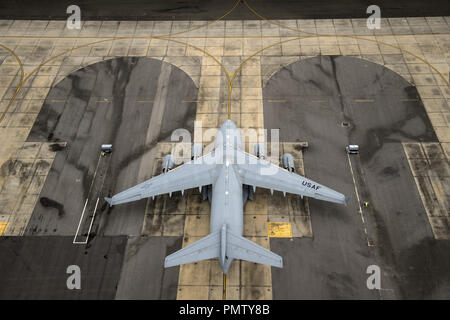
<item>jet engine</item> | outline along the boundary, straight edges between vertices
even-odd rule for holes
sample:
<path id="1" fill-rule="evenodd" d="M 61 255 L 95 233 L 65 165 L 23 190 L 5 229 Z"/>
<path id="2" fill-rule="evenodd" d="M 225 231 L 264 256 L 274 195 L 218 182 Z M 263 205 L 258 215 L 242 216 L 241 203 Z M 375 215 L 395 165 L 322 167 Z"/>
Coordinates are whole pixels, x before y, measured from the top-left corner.
<path id="1" fill-rule="evenodd" d="M 290 172 L 293 172 L 295 168 L 294 167 L 294 159 L 292 155 L 288 153 L 284 153 L 282 157 L 282 162 L 283 168 L 284 168 Z"/>
<path id="2" fill-rule="evenodd" d="M 265 144 L 263 143 L 256 143 L 254 146 L 254 152 L 255 156 L 261 159 L 266 157 L 266 151 Z"/>
<path id="3" fill-rule="evenodd" d="M 167 172 L 174 168 L 174 160 L 175 162 L 173 155 L 169 154 L 163 158 L 163 173 Z"/>
<path id="4" fill-rule="evenodd" d="M 200 143 L 194 143 L 192 146 L 191 160 L 194 160 L 202 156 L 202 144 Z"/>
<path id="5" fill-rule="evenodd" d="M 209 200 L 210 204 L 212 200 L 212 185 L 206 185 L 201 188 L 202 200 Z"/>
<path id="6" fill-rule="evenodd" d="M 243 197 L 244 205 L 248 199 L 249 200 L 253 201 L 254 197 L 254 188 L 251 186 L 244 184 L 243 185 L 243 190 L 242 188 L 243 193 Z"/>

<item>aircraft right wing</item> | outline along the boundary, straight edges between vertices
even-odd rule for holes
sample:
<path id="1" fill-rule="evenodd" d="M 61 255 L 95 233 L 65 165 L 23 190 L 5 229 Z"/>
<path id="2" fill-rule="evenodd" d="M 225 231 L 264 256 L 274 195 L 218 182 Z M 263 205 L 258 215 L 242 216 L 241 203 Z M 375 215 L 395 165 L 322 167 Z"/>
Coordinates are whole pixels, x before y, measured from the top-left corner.
<path id="1" fill-rule="evenodd" d="M 110 205 L 110 206 L 134 201 L 163 194 L 186 190 L 192 188 L 205 186 L 213 183 L 216 172 L 216 165 L 214 161 L 210 159 L 212 157 L 211 153 L 204 156 L 186 163 L 172 170 L 154 177 L 135 186 L 121 192 L 115 195 L 111 198 L 104 198 Z"/>
<path id="2" fill-rule="evenodd" d="M 241 161 L 237 164 L 240 170 L 240 174 L 243 184 L 274 190 L 310 197 L 336 203 L 346 204 L 348 199 L 342 194 L 318 183 L 277 166 L 267 160 L 261 159 L 242 151 L 238 151 Z"/>

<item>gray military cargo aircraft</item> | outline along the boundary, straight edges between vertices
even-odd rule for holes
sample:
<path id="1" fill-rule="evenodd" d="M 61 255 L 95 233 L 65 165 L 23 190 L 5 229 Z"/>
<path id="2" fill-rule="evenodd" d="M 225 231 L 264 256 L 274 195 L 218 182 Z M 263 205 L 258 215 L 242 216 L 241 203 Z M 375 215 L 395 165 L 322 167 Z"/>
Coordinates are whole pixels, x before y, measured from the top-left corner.
<path id="1" fill-rule="evenodd" d="M 282 160 L 284 168 L 279 167 L 265 159 L 265 152 L 262 144 L 256 145 L 256 157 L 242 150 L 239 130 L 233 121 L 227 119 L 217 133 L 214 144 L 214 151 L 201 157 L 198 148 L 194 153 L 193 160 L 175 168 L 172 155 L 167 155 L 163 162 L 163 173 L 115 195 L 111 198 L 105 198 L 110 206 L 125 203 L 159 195 L 179 191 L 183 194 L 185 189 L 198 188 L 202 193 L 204 200 L 208 199 L 211 203 L 211 211 L 210 234 L 170 255 L 165 258 L 165 268 L 207 259 L 217 258 L 225 275 L 228 271 L 234 258 L 273 266 L 282 268 L 282 257 L 243 237 L 243 207 L 247 199 L 252 199 L 253 193 L 257 187 L 273 190 L 305 196 L 336 203 L 344 204 L 348 201 L 344 195 L 329 188 L 294 173 L 293 158 L 290 154 L 283 155 Z"/>

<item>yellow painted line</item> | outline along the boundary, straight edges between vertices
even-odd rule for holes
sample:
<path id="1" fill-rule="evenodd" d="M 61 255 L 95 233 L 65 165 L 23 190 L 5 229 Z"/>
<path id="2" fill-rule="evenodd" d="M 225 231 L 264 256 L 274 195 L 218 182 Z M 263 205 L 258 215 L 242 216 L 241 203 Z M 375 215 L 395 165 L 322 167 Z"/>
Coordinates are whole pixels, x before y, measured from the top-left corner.
<path id="1" fill-rule="evenodd" d="M 215 20 L 211 21 L 207 23 L 192 29 L 190 29 L 176 33 L 168 34 L 168 36 L 174 35 L 181 34 L 194 31 L 208 26 L 223 19 L 234 11 L 237 7 L 240 4 L 241 0 L 237 0 L 233 7 L 223 15 Z"/>
<path id="2" fill-rule="evenodd" d="M 19 92 L 24 82 L 24 72 L 23 65 L 21 60 L 13 50 L 2 44 L 0 44 L 0 47 L 6 50 L 15 57 L 15 58 L 18 63 L 21 72 L 21 76 L 20 81 L 16 90 L 6 107 L 2 114 L 0 116 L 0 123 L 2 122 L 12 103 Z"/>
<path id="3" fill-rule="evenodd" d="M 314 103 L 327 103 L 328 101 L 328 99 L 312 99 L 311 101 Z"/>
<path id="4" fill-rule="evenodd" d="M 233 79 L 230 80 L 229 75 L 227 75 L 228 83 L 228 120 L 232 119 L 231 118 L 231 102 L 232 92 L 232 88 L 234 77 L 233 75 Z"/>
<path id="5" fill-rule="evenodd" d="M 126 40 L 135 39 L 138 37 L 128 36 L 123 37 L 118 37 L 108 38 L 97 41 L 92 42 L 75 47 L 62 52 L 48 59 L 42 63 L 32 70 L 29 74 L 22 82 L 23 83 L 26 81 L 43 66 L 50 62 L 75 50 L 86 47 L 106 42 L 110 42 L 120 40 Z M 215 61 L 221 68 L 227 78 L 228 83 L 231 83 L 229 74 L 223 64 L 214 56 L 207 52 L 207 51 L 186 42 L 175 40 L 169 37 L 159 36 L 150 36 L 148 37 L 143 37 L 140 39 L 152 39 L 167 40 L 167 41 L 185 45 L 199 51 L 203 53 Z M 229 99 L 231 102 L 231 95 Z"/>
<path id="6" fill-rule="evenodd" d="M 418 99 L 400 99 L 400 101 L 405 102 L 416 102 L 420 100 Z"/>
<path id="7" fill-rule="evenodd" d="M 286 40 L 275 43 L 259 50 L 248 57 L 242 62 L 231 77 L 221 62 L 215 57 L 206 51 L 189 43 L 176 40 L 169 37 L 159 36 L 139 37 L 142 39 L 156 39 L 165 40 L 186 45 L 202 52 L 214 60 L 221 68 L 227 77 L 228 83 L 228 118 L 230 118 L 231 112 L 231 100 L 232 86 L 235 78 L 242 68 L 242 67 L 247 61 L 263 51 L 277 45 L 300 39 L 319 37 L 349 38 L 372 42 L 395 48 L 407 54 L 409 54 L 420 60 L 431 68 L 442 77 L 443 81 L 448 84 L 448 80 L 440 74 L 438 70 L 428 62 L 422 58 L 412 53 L 397 46 L 391 44 L 376 40 L 347 35 L 332 35 L 308 33 L 311 35 L 291 38 Z M 40 65 L 31 72 L 29 76 L 25 78 L 23 82 L 27 80 L 30 76 L 50 61 L 55 59 L 58 57 L 77 49 L 99 43 L 118 40 L 133 39 L 137 39 L 138 37 L 129 36 L 127 37 L 116 37 L 93 42 L 72 48 L 49 59 Z M 247 6 L 249 10 L 262 19 L 283 28 L 292 30 L 298 32 L 303 32 L 302 30 L 290 28 L 269 20 L 258 14 L 255 10 L 251 8 L 245 0 L 241 1 Z M 237 1 L 234 8 L 241 2 Z"/>
<path id="8" fill-rule="evenodd" d="M 219 103 L 217 99 L 204 99 L 200 100 L 182 100 L 183 103 L 195 103 L 202 102 L 213 101 Z M 221 102 L 223 103 L 220 103 L 221 104 L 225 104 L 225 102 Z"/>
<path id="9" fill-rule="evenodd" d="M 430 67 L 434 72 L 438 74 L 447 85 L 450 89 L 450 84 L 446 77 L 437 70 L 438 69 L 421 57 L 415 54 L 410 51 L 406 50 L 392 44 L 377 40 L 365 38 L 360 37 L 362 36 L 348 35 L 324 34 L 309 32 L 283 25 L 275 21 L 273 21 L 265 17 L 260 14 L 248 4 L 246 0 L 242 0 L 243 4 L 256 16 L 265 21 L 269 23 L 277 26 L 281 28 L 290 30 L 295 32 L 308 34 L 310 36 L 303 36 L 296 38 L 299 39 L 316 38 L 320 37 L 341 38 L 347 38 L 360 40 L 367 41 L 391 47 L 399 50 L 414 57 Z M 276 45 L 292 41 L 297 39 L 289 39 L 266 47 L 253 54 L 243 61 L 235 72 L 233 76 L 232 81 L 243 65 L 247 60 L 265 50 Z"/>
<path id="10" fill-rule="evenodd" d="M 287 101 L 285 100 L 267 100 L 268 102 L 277 103 L 283 103 Z"/>
<path id="11" fill-rule="evenodd" d="M 88 47 L 93 45 L 111 41 L 133 39 L 137 39 L 137 37 L 131 36 L 126 36 L 124 37 L 102 38 L 102 40 L 96 41 L 78 46 L 67 50 L 60 53 L 48 59 L 39 65 L 35 68 L 24 78 L 24 72 L 22 64 L 19 58 L 12 50 L 1 44 L 0 46 L 4 48 L 13 54 L 16 58 L 20 66 L 21 72 L 21 80 L 17 89 L 17 90 L 11 99 L 7 107 L 3 113 L 0 117 L 0 122 L 2 121 L 14 99 L 24 83 L 35 73 L 43 66 L 56 59 L 69 53 L 81 48 Z M 227 79 L 228 83 L 229 90 L 228 105 L 228 117 L 230 120 L 231 106 L 231 96 L 232 82 L 230 78 L 230 75 L 223 64 L 216 57 L 209 53 L 207 51 L 186 42 L 175 40 L 169 37 L 174 34 L 169 34 L 168 37 L 160 36 L 139 37 L 142 39 L 155 39 L 164 40 L 185 45 L 199 51 L 203 53 L 215 61 L 219 65 L 221 69 L 224 73 Z M 218 19 L 212 22 L 219 21 L 232 12 L 239 4 L 242 0 L 238 0 L 232 9 L 224 15 Z M 191 31 L 196 29 L 191 29 Z M 207 25 L 211 23 L 205 24 Z"/>
<path id="12" fill-rule="evenodd" d="M 274 238 L 292 238 L 292 227 L 291 223 L 285 222 L 268 222 L 268 236 Z"/>
<path id="13" fill-rule="evenodd" d="M 336 38 L 349 38 L 358 40 L 367 41 L 383 45 L 400 50 L 401 51 L 412 56 L 421 61 L 432 69 L 439 75 L 447 85 L 450 89 L 449 81 L 432 65 L 424 59 L 407 50 L 403 49 L 399 47 L 382 41 L 370 39 L 347 35 L 333 35 L 315 34 L 309 33 L 313 35 L 301 36 L 294 38 L 287 39 L 267 46 L 255 52 L 244 59 L 235 71 L 231 79 L 231 85 L 232 85 L 237 75 L 241 70 L 244 64 L 254 57 L 266 50 L 275 46 L 286 43 L 296 40 L 304 39 L 325 37 Z M 268 22 L 279 26 L 283 28 L 292 29 L 271 21 L 261 16 L 248 6 L 245 0 L 242 0 L 247 7 L 259 17 Z M 293 29 L 300 33 L 304 31 Z"/>
<path id="14" fill-rule="evenodd" d="M 294 35 L 286 36 L 267 35 L 255 36 L 244 35 L 242 36 L 172 36 L 172 34 L 167 34 L 163 35 L 158 35 L 154 37 L 167 37 L 175 39 L 268 39 L 291 38 L 295 38 L 298 37 Z M 0 35 L 0 38 L 11 39 L 17 38 L 18 39 L 106 39 L 109 37 L 101 36 L 51 36 L 41 35 L 37 36 L 27 35 Z M 146 36 L 133 36 L 129 35 L 134 39 L 148 39 L 152 37 Z M 376 37 L 392 37 L 392 34 L 380 34 Z M 367 36 L 367 34 L 355 34 L 351 37 L 358 37 Z M 330 34 L 330 36 L 350 36 L 351 35 L 334 34 Z M 437 34 L 418 34 L 421 36 L 434 36 Z M 309 34 L 314 34 L 300 30 L 297 30 L 296 33 L 301 32 Z M 399 34 L 395 37 L 409 36 Z M 190 32 L 190 30 L 184 32 Z"/>
<path id="15" fill-rule="evenodd" d="M 6 230 L 8 225 L 8 223 L 6 222 L 0 222 L 0 236 L 2 236 Z"/>
<path id="16" fill-rule="evenodd" d="M 176 39 L 270 39 L 289 38 L 293 38 L 298 37 L 294 35 L 284 36 L 269 35 L 253 36 L 248 35 L 238 36 L 174 36 L 181 33 L 173 33 L 175 34 L 170 34 L 158 35 L 154 37 L 168 37 Z M 20 39 L 104 39 L 109 38 L 104 36 L 54 36 L 38 35 L 40 36 L 32 35 L 0 35 L 0 38 L 11 39 L 17 38 Z M 129 35 L 134 39 L 147 39 L 152 38 L 147 36 L 133 36 Z M 418 34 L 421 36 L 426 36 L 445 35 L 445 33 L 440 34 Z M 377 37 L 392 37 L 392 34 L 378 34 Z M 367 36 L 367 34 L 354 34 L 350 37 L 358 37 Z M 298 29 L 296 31 L 297 33 L 302 32 L 308 34 L 315 34 Z M 350 36 L 351 35 L 334 34 L 330 34 L 330 36 Z M 397 34 L 396 33 L 395 37 L 403 37 L 409 35 Z M 190 32 L 194 29 L 188 30 L 182 32 Z"/>
<path id="17" fill-rule="evenodd" d="M 53 99 L 52 102 L 57 103 L 66 102 L 66 100 L 58 99 Z"/>
<path id="18" fill-rule="evenodd" d="M 375 101 L 372 99 L 355 99 L 355 102 L 360 103 L 370 103 Z"/>
<path id="19" fill-rule="evenodd" d="M 223 285 L 222 300 L 226 300 L 226 274 L 223 274 Z"/>
<path id="20" fill-rule="evenodd" d="M 198 30 L 206 27 L 222 20 L 227 16 L 231 14 L 238 6 L 240 4 L 241 0 L 237 0 L 234 5 L 233 7 L 220 17 L 214 20 L 208 22 L 202 25 L 195 27 L 191 29 L 184 30 L 179 32 L 160 35 L 165 37 L 183 34 L 186 33 Z M 16 35 L 18 36 L 10 35 L 2 35 L 0 38 L 55 38 L 68 38 L 66 39 L 73 38 L 105 38 L 107 37 L 91 36 L 69 36 L 65 37 L 57 36 L 30 36 Z M 184 36 L 183 36 L 182 38 L 189 38 Z"/>
<path id="21" fill-rule="evenodd" d="M 135 102 L 140 103 L 151 103 L 154 101 L 152 100 L 138 100 Z"/>
<path id="22" fill-rule="evenodd" d="M 202 52 L 214 60 L 219 65 L 226 75 L 228 82 L 229 95 L 228 100 L 228 118 L 230 118 L 231 110 L 231 95 L 233 82 L 235 78 L 240 71 L 243 65 L 250 59 L 263 51 L 272 47 L 278 45 L 299 39 L 313 38 L 316 37 L 349 38 L 377 43 L 397 49 L 416 58 L 426 64 L 442 77 L 443 81 L 450 87 L 447 79 L 432 65 L 424 59 L 407 50 L 401 48 L 392 44 L 377 40 L 362 38 L 360 36 L 350 35 L 320 34 L 310 32 L 306 32 L 299 29 L 289 27 L 268 19 L 261 15 L 248 5 L 247 0 L 238 0 L 232 8 L 220 18 L 204 25 L 177 33 L 169 34 L 161 36 L 138 37 L 134 36 L 107 38 L 100 38 L 101 40 L 79 46 L 72 48 L 53 57 L 41 64 L 30 73 L 22 82 L 22 84 L 33 74 L 44 65 L 53 60 L 77 49 L 89 46 L 96 44 L 110 41 L 130 39 L 156 39 L 165 40 L 186 45 Z M 272 44 L 256 52 L 245 59 L 234 72 L 232 79 L 225 68 L 216 57 L 210 54 L 205 50 L 185 42 L 174 40 L 171 36 L 199 29 L 207 25 L 221 20 L 232 12 L 241 2 L 252 12 L 261 19 L 277 26 L 297 32 L 309 34 L 309 36 L 302 36 L 292 38 Z M 80 39 L 84 37 L 76 37 Z M 14 100 L 14 96 L 10 101 Z M 44 38 L 40 36 L 35 37 Z"/>
<path id="23" fill-rule="evenodd" d="M 108 103 L 112 101 L 113 100 L 109 100 L 105 99 L 106 100 L 98 100 L 95 102 L 100 103 Z"/>

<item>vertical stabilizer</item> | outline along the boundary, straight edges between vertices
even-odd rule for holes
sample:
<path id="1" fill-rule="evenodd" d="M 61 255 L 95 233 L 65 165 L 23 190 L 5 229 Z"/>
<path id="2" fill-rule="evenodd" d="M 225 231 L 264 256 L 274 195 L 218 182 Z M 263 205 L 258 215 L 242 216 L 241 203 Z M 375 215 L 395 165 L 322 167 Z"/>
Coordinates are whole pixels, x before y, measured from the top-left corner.
<path id="1" fill-rule="evenodd" d="M 225 265 L 226 257 L 227 239 L 227 228 L 226 224 L 224 224 L 221 229 L 221 247 L 220 262 L 223 267 Z"/>

